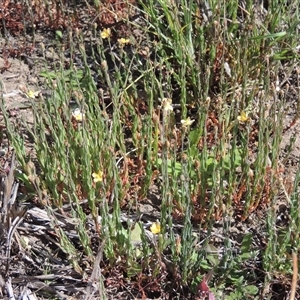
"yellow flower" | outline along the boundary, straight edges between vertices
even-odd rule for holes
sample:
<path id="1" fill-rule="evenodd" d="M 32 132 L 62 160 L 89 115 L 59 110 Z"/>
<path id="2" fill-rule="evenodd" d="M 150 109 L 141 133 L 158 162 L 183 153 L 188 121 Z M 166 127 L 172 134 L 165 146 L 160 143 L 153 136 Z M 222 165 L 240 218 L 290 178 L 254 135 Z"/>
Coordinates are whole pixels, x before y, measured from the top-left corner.
<path id="1" fill-rule="evenodd" d="M 33 99 L 37 97 L 39 96 L 37 95 L 39 95 L 41 91 L 37 91 L 35 92 L 31 90 L 29 90 L 26 94 L 29 98 Z"/>
<path id="2" fill-rule="evenodd" d="M 79 108 L 76 108 L 72 113 L 72 117 L 78 122 L 82 122 L 84 120 L 85 114 L 82 112 L 81 111 Z"/>
<path id="3" fill-rule="evenodd" d="M 187 127 L 191 125 L 194 121 L 195 120 L 191 120 L 189 116 L 187 119 L 183 120 L 181 120 L 181 123 L 183 127 Z"/>
<path id="4" fill-rule="evenodd" d="M 129 39 L 121 38 L 117 40 L 120 45 L 121 46 L 122 46 L 126 45 L 130 43 L 130 40 Z"/>
<path id="5" fill-rule="evenodd" d="M 173 111 L 172 100 L 173 99 L 168 98 L 164 98 L 162 101 L 162 103 L 163 111 L 167 113 Z"/>
<path id="6" fill-rule="evenodd" d="M 110 28 L 105 28 L 101 33 L 101 35 L 102 39 L 106 39 L 107 38 L 111 35 L 111 31 Z"/>
<path id="7" fill-rule="evenodd" d="M 161 227 L 159 222 L 156 222 L 152 224 L 150 228 L 150 231 L 154 234 L 159 234 L 161 230 Z"/>
<path id="8" fill-rule="evenodd" d="M 249 119 L 248 115 L 243 111 L 242 111 L 240 115 L 240 116 L 237 117 L 237 120 L 244 123 L 248 121 Z"/>
<path id="9" fill-rule="evenodd" d="M 97 183 L 98 182 L 102 182 L 103 178 L 103 173 L 100 169 L 98 173 L 94 173 L 92 174 L 93 180 L 93 182 Z"/>

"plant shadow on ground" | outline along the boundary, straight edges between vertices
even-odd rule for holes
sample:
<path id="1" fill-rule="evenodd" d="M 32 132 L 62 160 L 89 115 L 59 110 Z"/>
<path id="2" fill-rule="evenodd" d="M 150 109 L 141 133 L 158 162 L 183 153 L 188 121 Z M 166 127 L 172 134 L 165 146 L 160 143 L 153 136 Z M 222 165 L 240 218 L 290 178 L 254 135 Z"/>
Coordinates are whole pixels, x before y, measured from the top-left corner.
<path id="1" fill-rule="evenodd" d="M 9 73 L 12 58 L 23 60 L 37 77 L 34 90 L 30 87 L 14 91 L 13 96 L 26 97 L 25 114 L 12 113 L 7 103 L 8 91 L 3 88 L 2 114 L 5 121 L 1 124 L 2 142 L 10 147 L 2 154 L 3 186 L 1 215 L 3 243 L 0 250 L 7 263 L 0 268 L 5 297 L 33 292 L 44 298 L 121 299 L 215 299 L 288 299 L 291 293 L 297 292 L 290 282 L 297 265 L 299 218 L 298 190 L 299 174 L 297 168 L 289 168 L 288 161 L 295 145 L 293 136 L 281 147 L 282 134 L 291 131 L 298 121 L 298 98 L 297 57 L 298 8 L 296 2 L 274 1 L 267 8 L 252 1 L 218 4 L 214 1 L 185 3 L 169 1 L 124 2 L 109 0 L 102 3 L 79 1 L 73 6 L 59 1 L 37 2 L 30 9 L 22 2 L 6 1 L 0 14 L 4 45 L 2 50 L 4 66 L 0 73 Z M 33 115 L 31 124 L 25 118 L 29 110 Z M 23 19 L 16 17 L 22 9 Z"/>

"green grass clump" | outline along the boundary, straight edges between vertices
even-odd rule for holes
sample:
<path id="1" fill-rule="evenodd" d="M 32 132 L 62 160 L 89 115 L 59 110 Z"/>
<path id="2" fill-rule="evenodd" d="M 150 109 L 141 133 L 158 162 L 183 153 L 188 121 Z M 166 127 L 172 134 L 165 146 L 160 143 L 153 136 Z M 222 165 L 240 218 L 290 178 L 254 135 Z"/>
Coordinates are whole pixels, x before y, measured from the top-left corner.
<path id="1" fill-rule="evenodd" d="M 84 275 L 83 260 L 93 262 L 95 258 L 95 239 L 92 243 L 88 224 L 91 217 L 97 236 L 96 242 L 103 247 L 103 263 L 107 271 L 121 268 L 132 282 L 138 282 L 147 292 L 147 282 L 156 282 L 161 289 L 171 289 L 169 278 L 173 280 L 173 290 L 178 294 L 185 295 L 198 293 L 198 286 L 206 272 L 213 270 L 215 281 L 209 285 L 218 300 L 224 292 L 227 299 L 245 299 L 245 295 L 257 300 L 262 293 L 256 283 L 262 280 L 266 286 L 276 277 L 291 275 L 289 252 L 298 250 L 298 216 L 299 206 L 297 194 L 298 176 L 295 181 L 293 194 L 289 197 L 291 222 L 287 228 L 277 231 L 275 211 L 271 209 L 282 188 L 280 178 L 280 147 L 286 103 L 284 92 L 279 93 L 276 83 L 284 65 L 292 65 L 296 57 L 298 8 L 295 3 L 288 5 L 283 1 L 272 1 L 267 11 L 253 1 L 208 1 L 203 5 L 195 1 L 158 1 L 139 2 L 141 15 L 139 22 L 128 22 L 129 34 L 122 40 L 115 39 L 116 30 L 106 37 L 94 25 L 90 42 L 77 31 L 69 39 L 72 55 L 81 57 L 81 68 L 72 61 L 67 70 L 63 64 L 44 70 L 41 74 L 53 92 L 50 98 L 32 102 L 34 125 L 28 129 L 35 151 L 34 157 L 27 153 L 21 137 L 6 116 L 8 135 L 24 172 L 23 181 L 34 186 L 41 202 L 50 210 L 71 204 L 71 215 L 77 222 L 76 228 L 81 248 L 76 247 L 63 229 L 57 229 L 61 249 L 67 254 L 76 271 Z M 267 214 L 266 228 L 263 234 L 268 242 L 265 249 L 253 246 L 253 234 L 246 232 L 239 242 L 232 242 L 232 228 L 246 220 L 257 210 Z M 153 234 L 141 218 L 141 204 L 155 188 L 160 202 L 159 233 Z M 247 264 L 260 257 L 260 266 L 267 275 L 261 280 L 257 271 L 247 268 Z M 215 242 L 216 222 L 222 225 L 222 247 Z M 39 170 L 32 169 L 31 159 L 36 159 Z M 137 218 L 130 217 L 132 212 L 137 213 Z M 133 32 L 141 33 L 138 38 Z"/>

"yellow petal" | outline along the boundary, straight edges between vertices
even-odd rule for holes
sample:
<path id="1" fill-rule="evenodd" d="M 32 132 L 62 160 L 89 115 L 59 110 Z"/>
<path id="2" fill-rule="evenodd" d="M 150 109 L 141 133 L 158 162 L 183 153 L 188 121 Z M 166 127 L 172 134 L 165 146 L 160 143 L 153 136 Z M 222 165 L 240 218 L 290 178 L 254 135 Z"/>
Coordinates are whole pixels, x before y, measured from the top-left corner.
<path id="1" fill-rule="evenodd" d="M 110 28 L 105 28 L 101 33 L 101 35 L 102 39 L 106 39 L 107 38 L 111 35 L 111 31 Z"/>
<path id="2" fill-rule="evenodd" d="M 191 125 L 194 121 L 195 120 L 191 120 L 190 117 L 186 118 L 188 119 L 182 120 L 181 121 L 182 126 L 187 127 Z"/>
<path id="3" fill-rule="evenodd" d="M 164 112 L 169 112 L 173 111 L 172 100 L 173 99 L 168 98 L 164 98 L 162 101 L 162 105 Z"/>
<path id="4" fill-rule="evenodd" d="M 93 180 L 95 183 L 100 182 L 102 182 L 103 178 L 103 172 L 101 171 L 97 172 L 99 173 L 94 173 L 92 174 Z"/>
<path id="5" fill-rule="evenodd" d="M 160 233 L 161 229 L 160 223 L 158 222 L 156 222 L 152 224 L 150 228 L 150 230 L 153 234 L 157 234 Z"/>
<path id="6" fill-rule="evenodd" d="M 42 91 L 37 91 L 35 92 L 31 90 L 30 89 L 27 93 L 27 96 L 32 99 L 36 98 L 40 93 Z"/>
<path id="7" fill-rule="evenodd" d="M 130 43 L 130 40 L 129 39 L 121 38 L 119 40 L 118 38 L 118 43 L 123 46 L 124 45 L 126 45 Z"/>
<path id="8" fill-rule="evenodd" d="M 84 113 L 81 112 L 79 108 L 76 108 L 72 113 L 72 117 L 78 122 L 82 122 L 84 118 Z"/>
<path id="9" fill-rule="evenodd" d="M 248 115 L 243 111 L 242 111 L 240 115 L 240 116 L 237 117 L 238 121 L 243 122 L 247 122 L 249 119 Z"/>

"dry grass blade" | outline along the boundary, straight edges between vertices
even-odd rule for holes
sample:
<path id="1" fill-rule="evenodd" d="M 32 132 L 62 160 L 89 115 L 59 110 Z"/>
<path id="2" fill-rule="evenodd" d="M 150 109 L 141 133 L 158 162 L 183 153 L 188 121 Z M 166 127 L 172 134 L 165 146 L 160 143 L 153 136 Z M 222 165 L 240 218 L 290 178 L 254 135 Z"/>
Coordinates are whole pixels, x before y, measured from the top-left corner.
<path id="1" fill-rule="evenodd" d="M 105 292 L 101 290 L 101 272 L 100 263 L 103 257 L 103 251 L 105 243 L 105 239 L 101 244 L 98 250 L 98 252 L 94 262 L 94 266 L 88 285 L 86 289 L 86 295 L 84 299 L 85 300 L 95 299 L 94 296 L 96 292 L 99 292 L 99 295 L 101 295 Z"/>
<path id="2" fill-rule="evenodd" d="M 291 291 L 290 300 L 294 300 L 295 298 L 296 290 L 297 286 L 298 272 L 298 261 L 297 254 L 295 253 L 292 254 L 293 268 L 293 273 L 292 284 Z"/>
<path id="3" fill-rule="evenodd" d="M 15 153 L 13 150 L 12 154 L 8 174 L 4 178 L 2 182 L 2 201 L 0 231 L 0 236 L 3 236 L 7 230 L 8 231 L 7 240 L 7 252 L 6 250 L 7 264 L 9 259 L 10 246 L 12 237 L 14 232 L 17 227 L 21 222 L 26 211 L 19 212 L 21 213 L 15 212 L 12 208 L 17 196 L 19 185 L 19 183 L 15 181 L 14 173 L 16 165 Z"/>
<path id="4" fill-rule="evenodd" d="M 25 300 L 37 300 L 37 298 L 35 294 L 29 289 L 26 287 L 23 291 L 21 295 L 20 299 Z"/>
<path id="5" fill-rule="evenodd" d="M 23 220 L 26 213 L 26 210 L 24 210 L 19 212 L 19 216 L 18 214 L 14 219 L 11 224 L 8 232 L 7 239 L 6 248 L 7 246 L 6 253 L 7 262 L 6 267 L 6 275 L 8 272 L 9 263 L 11 246 L 13 236 L 16 230 Z"/>
<path id="6" fill-rule="evenodd" d="M 13 205 L 15 202 L 17 196 L 19 184 L 15 180 L 14 174 L 16 163 L 15 154 L 16 153 L 12 152 L 11 160 L 8 173 L 3 179 L 2 184 L 2 198 L 0 235 L 4 237 L 7 232 L 6 239 L 6 243 L 5 258 L 6 262 L 5 269 L 5 275 L 4 277 L 6 290 L 8 295 L 9 295 L 9 299 L 15 299 L 13 292 L 13 289 L 11 285 L 11 279 L 8 275 L 9 271 L 10 258 L 11 248 L 13 236 L 16 230 L 23 220 L 27 210 L 16 211 Z"/>
<path id="7" fill-rule="evenodd" d="M 15 300 L 15 295 L 14 297 L 13 289 L 11 283 L 11 278 L 8 278 L 6 282 L 6 289 L 9 296 L 9 299 L 11 300 Z"/>
<path id="8" fill-rule="evenodd" d="M 12 192 L 14 184 L 14 173 L 16 161 L 15 160 L 15 153 L 13 152 L 12 154 L 10 167 L 9 170 L 8 175 L 5 177 L 3 185 L 3 197 L 1 213 L 5 215 L 7 213 L 8 209 L 8 205 L 9 205 Z M 16 195 L 16 193 L 12 193 L 15 195 Z"/>

